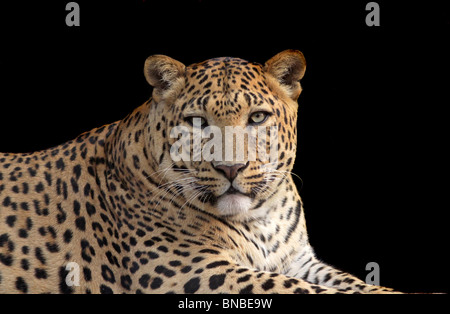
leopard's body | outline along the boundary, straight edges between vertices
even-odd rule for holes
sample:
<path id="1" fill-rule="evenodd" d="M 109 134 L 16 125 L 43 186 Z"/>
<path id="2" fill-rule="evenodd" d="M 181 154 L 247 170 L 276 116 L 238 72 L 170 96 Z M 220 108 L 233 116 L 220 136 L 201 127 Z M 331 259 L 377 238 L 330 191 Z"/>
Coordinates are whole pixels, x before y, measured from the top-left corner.
<path id="1" fill-rule="evenodd" d="M 290 173 L 295 159 L 296 143 L 297 99 L 301 91 L 299 80 L 303 77 L 305 66 L 303 55 L 296 51 L 285 51 L 272 58 L 264 66 L 233 58 L 213 59 L 186 67 L 177 61 L 163 56 L 152 56 L 146 61 L 145 76 L 154 89 L 152 98 L 124 119 L 83 134 L 74 140 L 48 150 L 27 154 L 0 154 L 0 293 L 288 293 L 380 293 L 392 291 L 386 288 L 368 285 L 353 276 L 335 269 L 317 259 L 308 241 L 302 202 Z M 223 128 L 227 126 L 246 126 L 253 112 L 267 112 L 263 124 L 279 126 L 279 160 L 273 170 L 265 173 L 261 159 L 247 162 L 246 167 L 232 168 L 233 164 L 198 161 L 173 161 L 169 149 L 177 139 L 169 136 L 171 129 L 179 124 L 190 128 L 188 117 L 200 117 L 209 124 Z"/>

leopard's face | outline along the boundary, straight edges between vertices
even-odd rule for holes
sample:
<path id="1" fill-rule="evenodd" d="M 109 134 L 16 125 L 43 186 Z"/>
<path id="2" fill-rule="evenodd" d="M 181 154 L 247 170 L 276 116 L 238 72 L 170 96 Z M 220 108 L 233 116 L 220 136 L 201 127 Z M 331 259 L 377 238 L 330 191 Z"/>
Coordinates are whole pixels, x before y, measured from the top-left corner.
<path id="1" fill-rule="evenodd" d="M 258 207 L 259 200 L 268 198 L 275 192 L 280 183 L 288 177 L 295 159 L 296 145 L 297 98 L 301 90 L 297 76 L 295 82 L 289 81 L 296 69 L 288 69 L 280 79 L 270 61 L 264 66 L 234 58 L 219 58 L 192 65 L 183 69 L 183 80 L 179 80 L 178 86 L 171 85 L 172 94 L 165 99 L 165 110 L 161 111 L 164 115 L 165 135 L 163 139 L 166 151 L 159 164 L 159 171 L 164 173 L 161 186 L 169 187 L 184 197 L 186 202 L 206 204 L 217 215 L 232 217 L 238 215 L 252 214 L 252 210 Z M 296 52 L 290 52 L 289 57 L 303 57 Z M 302 64 L 304 68 L 304 59 L 301 59 Z"/>

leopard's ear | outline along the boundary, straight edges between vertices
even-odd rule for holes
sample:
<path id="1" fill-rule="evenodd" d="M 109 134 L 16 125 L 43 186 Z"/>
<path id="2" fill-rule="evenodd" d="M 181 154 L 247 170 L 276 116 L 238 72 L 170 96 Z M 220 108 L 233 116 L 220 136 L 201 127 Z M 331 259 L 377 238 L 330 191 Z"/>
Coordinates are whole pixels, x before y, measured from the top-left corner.
<path id="1" fill-rule="evenodd" d="M 302 53 L 297 50 L 286 50 L 279 53 L 267 61 L 265 64 L 264 70 L 276 79 L 288 96 L 294 100 L 297 100 L 302 90 L 299 82 L 304 76 L 306 68 L 306 62 Z"/>
<path id="2" fill-rule="evenodd" d="M 176 94 L 176 91 L 180 89 L 184 83 L 185 65 L 178 61 L 163 55 L 152 55 L 146 59 L 144 67 L 144 74 L 148 83 L 154 87 L 153 96 L 156 101 L 169 98 L 172 95 Z"/>

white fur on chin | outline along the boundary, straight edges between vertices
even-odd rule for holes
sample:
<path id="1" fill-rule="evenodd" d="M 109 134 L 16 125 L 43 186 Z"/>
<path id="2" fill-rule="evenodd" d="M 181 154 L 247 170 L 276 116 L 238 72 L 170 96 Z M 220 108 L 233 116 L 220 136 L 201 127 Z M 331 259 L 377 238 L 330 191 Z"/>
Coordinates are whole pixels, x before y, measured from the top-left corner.
<path id="1" fill-rule="evenodd" d="M 252 203 L 251 199 L 247 196 L 238 193 L 236 194 L 227 194 L 222 196 L 218 199 L 217 208 L 220 214 L 226 216 L 240 214 L 247 212 L 250 208 Z"/>

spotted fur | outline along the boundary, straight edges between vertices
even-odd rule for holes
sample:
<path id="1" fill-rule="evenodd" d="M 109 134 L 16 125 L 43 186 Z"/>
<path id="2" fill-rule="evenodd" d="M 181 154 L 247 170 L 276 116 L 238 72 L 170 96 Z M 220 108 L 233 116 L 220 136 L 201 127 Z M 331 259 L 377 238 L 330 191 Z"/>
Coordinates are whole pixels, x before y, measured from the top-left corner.
<path id="1" fill-rule="evenodd" d="M 122 120 L 90 131 L 60 146 L 29 154 L 0 153 L 0 293 L 384 293 L 391 289 L 367 285 L 360 280 L 319 261 L 308 242 L 302 203 L 291 175 L 296 153 L 297 100 L 301 91 L 300 80 L 304 74 L 306 65 L 302 53 L 288 49 L 262 65 L 235 58 L 219 58 L 188 66 L 165 56 L 148 57 L 145 66 L 145 76 L 154 89 L 152 98 Z M 171 145 L 178 139 L 169 137 L 171 129 L 178 124 L 191 128 L 186 116 L 200 116 L 212 126 L 247 126 L 250 113 L 262 110 L 270 114 L 264 124 L 277 126 L 279 134 L 279 160 L 268 172 L 263 170 L 265 163 L 258 159 L 239 168 L 232 183 L 218 164 L 205 161 L 173 161 L 169 153 Z M 71 276 L 73 262 L 80 266 L 80 286 L 67 285 L 67 278 Z M 229 203 L 240 207 L 235 212 L 230 209 Z"/>

